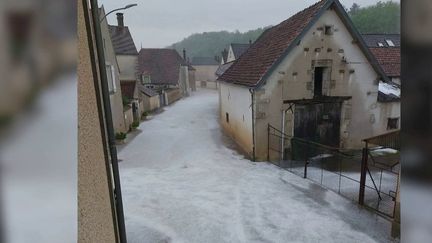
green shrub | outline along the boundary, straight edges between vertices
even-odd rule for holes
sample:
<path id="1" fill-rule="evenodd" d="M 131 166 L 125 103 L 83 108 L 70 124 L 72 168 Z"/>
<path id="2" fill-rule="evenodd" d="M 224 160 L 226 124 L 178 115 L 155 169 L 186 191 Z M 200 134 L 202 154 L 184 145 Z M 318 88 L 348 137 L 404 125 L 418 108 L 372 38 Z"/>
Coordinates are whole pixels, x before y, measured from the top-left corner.
<path id="1" fill-rule="evenodd" d="M 131 125 L 132 128 L 137 128 L 139 125 L 140 124 L 139 121 L 134 121 Z"/>
<path id="2" fill-rule="evenodd" d="M 117 132 L 115 136 L 117 140 L 124 140 L 126 138 L 127 134 L 122 132 Z"/>

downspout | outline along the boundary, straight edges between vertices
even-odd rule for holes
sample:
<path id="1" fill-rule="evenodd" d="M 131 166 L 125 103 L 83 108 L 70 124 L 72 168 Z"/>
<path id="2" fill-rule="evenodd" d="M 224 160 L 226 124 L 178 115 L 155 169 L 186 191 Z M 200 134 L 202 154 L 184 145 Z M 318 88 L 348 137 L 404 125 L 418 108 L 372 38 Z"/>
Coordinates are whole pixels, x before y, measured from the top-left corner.
<path id="1" fill-rule="evenodd" d="M 285 139 L 285 119 L 286 111 L 284 110 L 282 110 L 282 126 L 281 143 L 281 160 L 285 159 L 284 158 Z"/>
<path id="2" fill-rule="evenodd" d="M 119 171 L 118 164 L 117 151 L 115 143 L 115 135 L 113 125 L 112 115 L 110 102 L 109 91 L 105 67 L 105 60 L 102 37 L 100 26 L 98 5 L 97 0 L 91 0 L 91 9 L 97 54 L 101 84 L 101 90 L 103 107 L 102 108 L 105 114 L 105 124 L 108 137 L 104 143 L 108 142 L 110 157 L 111 158 L 112 174 L 114 181 L 115 206 L 116 208 L 117 224 L 119 232 L 120 243 L 126 243 L 126 232 L 125 228 L 123 207 Z"/>
<path id="3" fill-rule="evenodd" d="M 254 100 L 255 96 L 254 89 L 250 88 L 249 91 L 251 94 L 251 99 L 252 117 L 252 142 L 253 142 L 252 146 L 253 150 L 252 159 L 254 161 L 256 161 L 255 148 L 255 123 Z"/>

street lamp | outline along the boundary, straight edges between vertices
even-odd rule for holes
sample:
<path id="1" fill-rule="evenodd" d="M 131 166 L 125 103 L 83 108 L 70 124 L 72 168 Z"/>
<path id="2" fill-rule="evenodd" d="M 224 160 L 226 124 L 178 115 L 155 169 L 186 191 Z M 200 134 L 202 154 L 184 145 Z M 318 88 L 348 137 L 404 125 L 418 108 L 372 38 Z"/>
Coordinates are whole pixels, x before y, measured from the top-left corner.
<path id="1" fill-rule="evenodd" d="M 137 4 L 129 4 L 124 7 L 115 9 L 111 11 L 106 14 L 105 15 L 100 21 L 101 22 L 110 14 L 113 12 L 121 10 L 125 10 L 129 8 L 137 6 Z"/>

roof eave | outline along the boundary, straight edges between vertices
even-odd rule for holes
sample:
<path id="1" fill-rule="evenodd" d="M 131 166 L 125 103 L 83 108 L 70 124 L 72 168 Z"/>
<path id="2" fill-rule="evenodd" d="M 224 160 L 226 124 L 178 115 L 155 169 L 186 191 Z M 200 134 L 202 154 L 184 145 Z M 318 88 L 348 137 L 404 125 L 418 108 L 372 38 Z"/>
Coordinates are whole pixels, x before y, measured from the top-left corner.
<path id="1" fill-rule="evenodd" d="M 328 0 L 321 8 L 313 18 L 297 37 L 293 40 L 285 51 L 272 65 L 258 81 L 254 88 L 259 88 L 264 85 L 264 81 L 270 76 L 291 51 L 303 38 L 306 34 L 318 20 L 326 10 L 328 10 L 335 3 L 336 9 L 342 16 L 340 16 L 342 21 L 347 27 L 350 32 L 358 41 L 360 47 L 363 52 L 373 68 L 380 76 L 385 82 L 391 82 L 380 66 L 375 58 L 369 50 L 361 36 L 346 13 L 339 1 L 335 0 Z"/>

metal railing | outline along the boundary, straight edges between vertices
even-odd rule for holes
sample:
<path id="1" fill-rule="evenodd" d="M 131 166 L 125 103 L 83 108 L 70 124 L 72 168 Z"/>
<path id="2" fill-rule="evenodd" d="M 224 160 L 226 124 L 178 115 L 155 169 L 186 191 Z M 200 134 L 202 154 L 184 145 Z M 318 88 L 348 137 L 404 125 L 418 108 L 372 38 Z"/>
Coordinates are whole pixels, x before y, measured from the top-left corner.
<path id="1" fill-rule="evenodd" d="M 313 181 L 318 184 L 360 204 L 375 210 L 381 214 L 390 217 L 394 217 L 395 200 L 397 189 L 398 164 L 389 161 L 384 158 L 384 163 L 378 159 L 373 155 L 374 150 L 368 149 L 348 151 L 299 138 L 288 136 L 269 124 L 268 127 L 268 157 L 269 161 L 299 176 Z M 369 159 L 373 163 L 368 163 Z"/>

